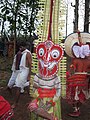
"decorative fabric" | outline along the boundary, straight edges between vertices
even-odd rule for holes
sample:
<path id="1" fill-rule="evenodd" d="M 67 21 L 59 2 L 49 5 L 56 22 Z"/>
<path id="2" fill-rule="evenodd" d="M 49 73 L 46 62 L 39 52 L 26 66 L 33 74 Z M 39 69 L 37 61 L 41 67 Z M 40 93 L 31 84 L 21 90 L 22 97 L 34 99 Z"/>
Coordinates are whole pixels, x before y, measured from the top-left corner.
<path id="1" fill-rule="evenodd" d="M 35 77 L 34 77 L 34 83 L 37 84 L 40 87 L 38 88 L 38 95 L 41 97 L 42 96 L 42 97 L 53 97 L 56 96 L 59 97 L 61 92 L 61 83 L 59 77 L 55 76 L 52 79 L 42 79 L 42 78 L 41 79 L 39 75 L 35 75 Z M 51 93 L 52 93 L 52 94 Z M 50 95 L 51 94 L 51 95 Z"/>
<path id="2" fill-rule="evenodd" d="M 13 110 L 11 109 L 7 111 L 0 119 L 1 120 L 11 120 L 11 119 L 14 114 Z"/>
<path id="3" fill-rule="evenodd" d="M 60 106 L 60 100 L 61 88 L 60 77 L 59 77 L 56 75 L 58 71 L 58 64 L 61 59 L 63 55 L 63 50 L 61 46 L 60 48 L 60 46 L 53 43 L 52 41 L 48 40 L 46 41 L 41 43 L 37 45 L 36 51 L 38 60 L 39 72 L 39 73 L 34 76 L 34 86 L 36 89 L 35 88 L 35 93 L 37 93 L 36 96 L 36 100 L 34 100 L 29 104 L 29 108 L 31 112 L 33 111 L 35 113 L 40 115 L 40 114 L 43 110 L 43 117 L 40 119 L 38 120 L 42 120 L 41 119 L 46 117 L 45 114 L 45 113 L 50 117 L 52 118 L 52 116 L 51 114 L 53 114 L 53 117 L 59 120 L 61 119 L 60 108 L 61 107 L 57 105 L 59 104 Z M 42 109 L 42 111 L 38 111 L 40 110 Z M 35 87 L 36 86 L 38 87 Z"/>
<path id="4" fill-rule="evenodd" d="M 66 91 L 66 98 L 68 102 L 68 103 L 72 104 L 76 101 L 79 100 L 80 102 L 84 102 L 86 100 L 85 96 L 84 91 L 88 90 L 88 85 L 87 76 L 88 78 L 87 74 L 75 74 L 73 75 L 67 79 L 66 84 L 67 82 Z"/>
<path id="5" fill-rule="evenodd" d="M 13 110 L 12 110 L 10 105 L 8 101 L 6 100 L 1 96 L 0 97 L 0 120 L 9 120 L 13 117 L 14 113 Z"/>
<path id="6" fill-rule="evenodd" d="M 85 44 L 87 45 L 80 45 L 82 46 L 76 45 L 74 45 L 72 49 L 74 54 L 76 58 L 85 58 L 85 57 L 90 55 L 90 52 L 89 45 Z"/>

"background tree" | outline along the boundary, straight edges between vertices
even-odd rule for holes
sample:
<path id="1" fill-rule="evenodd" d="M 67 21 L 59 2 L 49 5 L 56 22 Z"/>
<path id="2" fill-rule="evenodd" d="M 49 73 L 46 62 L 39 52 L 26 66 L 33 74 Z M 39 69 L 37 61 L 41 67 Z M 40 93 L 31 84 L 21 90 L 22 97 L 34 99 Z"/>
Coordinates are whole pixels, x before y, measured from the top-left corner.
<path id="1" fill-rule="evenodd" d="M 89 32 L 89 28 L 90 20 L 89 22 L 90 14 L 90 0 L 85 0 L 85 13 L 84 26 L 84 32 Z"/>
<path id="2" fill-rule="evenodd" d="M 72 5 L 72 2 L 71 5 L 73 8 L 74 6 L 74 22 L 73 20 L 74 26 L 74 30 L 72 31 L 76 32 L 77 29 L 78 31 L 78 15 L 79 17 L 78 13 L 79 1 L 80 0 L 75 0 L 75 5 Z"/>
<path id="3" fill-rule="evenodd" d="M 0 3 L 0 7 L 1 11 L 0 15 L 0 19 L 2 22 L 1 21 L 2 26 L 2 30 L 1 33 L 4 34 L 5 30 L 5 22 L 7 21 L 9 23 L 7 31 L 8 34 L 11 38 L 13 35 L 14 39 L 14 43 L 16 44 L 16 38 L 21 36 L 22 37 L 23 35 L 23 38 L 27 39 L 27 36 L 29 39 L 32 35 L 33 37 L 33 34 L 35 30 L 35 21 L 37 21 L 36 16 L 38 12 L 39 8 L 38 5 L 38 1 L 40 0 L 1 0 Z"/>

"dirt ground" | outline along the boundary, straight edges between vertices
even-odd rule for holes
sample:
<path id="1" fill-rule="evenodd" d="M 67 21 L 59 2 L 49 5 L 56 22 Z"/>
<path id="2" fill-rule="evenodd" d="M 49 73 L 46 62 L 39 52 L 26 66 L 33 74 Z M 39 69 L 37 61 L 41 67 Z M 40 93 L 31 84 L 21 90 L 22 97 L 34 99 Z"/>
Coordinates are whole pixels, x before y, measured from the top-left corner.
<path id="1" fill-rule="evenodd" d="M 0 95 L 2 95 L 7 101 L 8 99 L 8 102 L 12 105 L 14 102 L 15 93 L 15 89 L 13 89 L 13 95 L 11 96 L 10 94 L 6 89 L 7 84 L 9 79 L 11 75 L 11 71 L 12 61 L 13 59 L 10 58 L 10 59 L 2 57 L 1 55 L 0 58 Z M 30 97 L 26 91 L 25 92 L 24 94 L 21 94 L 20 99 L 18 106 L 14 109 L 14 114 L 15 112 L 14 117 L 12 120 L 31 120 L 29 116 L 30 116 L 28 110 L 27 109 L 27 105 L 30 101 Z"/>
<path id="2" fill-rule="evenodd" d="M 69 114 L 67 113 L 72 112 L 72 108 L 71 106 L 67 104 L 66 100 L 63 98 L 61 98 L 61 111 L 62 109 L 61 113 L 62 115 L 62 120 L 90 120 L 90 99 L 86 101 L 86 103 L 85 104 L 81 106 L 81 113 L 80 117 L 76 118 L 74 118 L 67 115 Z M 30 95 L 29 96 L 26 90 L 24 93 L 25 94 L 21 94 L 18 106 L 14 109 L 14 114 L 15 112 L 13 119 L 11 120 L 32 120 L 32 118 L 30 118 L 30 114 L 28 110 L 27 109 L 28 104 L 30 101 L 31 100 Z M 6 69 L 5 71 L 1 70 L 1 67 L 0 70 L 0 95 L 2 95 L 7 101 L 8 99 L 8 102 L 12 105 L 14 101 L 15 91 L 15 89 L 13 89 L 13 93 L 12 97 L 6 89 L 5 91 L 6 86 L 11 74 L 10 69 L 9 71 L 10 66 L 9 65 L 7 70 L 7 66 L 6 64 Z M 2 65 L 3 66 L 1 63 L 0 66 Z M 8 64 L 7 61 L 6 63 Z"/>
<path id="3" fill-rule="evenodd" d="M 61 111 L 62 115 L 62 120 L 90 120 L 90 100 L 87 100 L 85 104 L 81 106 L 81 113 L 80 117 L 76 118 L 70 117 L 68 115 L 69 112 L 72 112 L 72 108 L 71 106 L 67 104 L 66 100 L 62 98 L 61 101 L 61 105 L 62 113 Z M 21 94 L 18 106 L 14 109 L 14 118 L 11 120 L 32 120 L 32 118 L 30 118 L 30 115 L 28 110 L 27 109 L 28 104 L 30 101 L 31 100 L 30 95 L 29 96 L 26 90 L 24 94 Z M 7 100 L 8 100 L 11 105 L 12 105 L 14 101 L 15 89 L 13 89 L 13 95 L 11 96 L 8 91 L 5 90 L 6 85 L 5 87 L 5 85 L 3 86 L 0 85 L 0 95 L 1 95 Z"/>
<path id="4" fill-rule="evenodd" d="M 72 112 L 72 107 L 68 104 L 67 103 L 65 99 L 62 99 L 62 106 L 61 104 L 62 110 L 62 120 L 90 120 L 90 99 L 86 101 L 86 103 L 81 106 L 81 115 L 78 117 L 73 117 L 67 116 L 69 115 L 67 114 Z"/>
<path id="5" fill-rule="evenodd" d="M 29 116 L 29 113 L 27 109 L 27 106 L 30 100 L 30 96 L 25 92 L 24 94 L 21 94 L 20 99 L 18 106 L 14 109 L 14 116 L 12 120 L 31 120 Z M 14 97 L 15 93 L 13 89 L 13 96 L 12 96 L 7 92 L 9 91 L 7 91 L 3 88 L 1 88 L 0 91 L 0 95 L 2 95 L 7 101 L 8 99 L 8 102 L 12 105 L 14 101 Z"/>

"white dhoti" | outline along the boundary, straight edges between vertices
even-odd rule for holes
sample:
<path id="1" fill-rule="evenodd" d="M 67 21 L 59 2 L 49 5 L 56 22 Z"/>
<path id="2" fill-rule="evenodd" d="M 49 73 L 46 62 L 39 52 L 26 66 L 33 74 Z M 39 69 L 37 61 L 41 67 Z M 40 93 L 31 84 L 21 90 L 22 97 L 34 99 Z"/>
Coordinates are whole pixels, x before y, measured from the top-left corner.
<path id="1" fill-rule="evenodd" d="M 7 86 L 10 88 L 12 88 L 14 85 L 17 77 L 20 71 L 18 70 L 14 71 L 13 70 L 11 77 L 10 78 Z"/>
<path id="2" fill-rule="evenodd" d="M 20 72 L 17 77 L 16 80 L 15 85 L 16 87 L 20 87 L 21 88 L 21 92 L 24 92 L 24 87 L 29 86 L 29 81 L 27 81 L 27 78 L 29 74 L 29 69 L 30 68 L 26 67 L 26 58 L 27 52 L 31 54 L 29 50 L 28 51 L 27 49 L 22 52 L 22 57 L 20 63 Z"/>
<path id="3" fill-rule="evenodd" d="M 17 76 L 15 83 L 16 88 L 17 87 L 20 87 L 22 91 L 24 88 L 24 87 L 29 86 L 29 81 L 27 81 L 27 79 L 29 72 L 29 68 L 25 67 L 26 68 L 22 68 L 21 67 L 20 72 Z"/>

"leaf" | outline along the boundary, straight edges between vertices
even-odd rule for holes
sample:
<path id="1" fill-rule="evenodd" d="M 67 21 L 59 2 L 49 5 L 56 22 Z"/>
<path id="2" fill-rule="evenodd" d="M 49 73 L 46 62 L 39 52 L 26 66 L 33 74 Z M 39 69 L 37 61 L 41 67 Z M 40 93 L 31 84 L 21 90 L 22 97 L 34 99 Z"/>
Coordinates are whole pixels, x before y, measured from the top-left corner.
<path id="1" fill-rule="evenodd" d="M 1 10 L 2 13 L 6 11 L 6 8 L 4 6 Z"/>
<path id="2" fill-rule="evenodd" d="M 11 13 L 10 12 L 7 8 L 6 13 L 7 14 Z"/>

